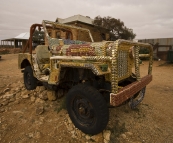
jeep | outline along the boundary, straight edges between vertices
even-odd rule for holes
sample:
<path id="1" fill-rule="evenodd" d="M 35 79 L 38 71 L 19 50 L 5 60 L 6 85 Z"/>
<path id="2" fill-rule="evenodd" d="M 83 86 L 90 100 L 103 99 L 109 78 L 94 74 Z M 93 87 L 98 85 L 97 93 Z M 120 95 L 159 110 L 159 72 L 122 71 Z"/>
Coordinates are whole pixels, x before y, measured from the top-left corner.
<path id="1" fill-rule="evenodd" d="M 109 107 L 115 107 L 125 103 L 129 104 L 130 108 L 135 108 L 144 98 L 146 87 L 152 80 L 152 67 L 153 49 L 150 44 L 136 42 L 119 39 L 115 41 L 108 41 L 94 42 L 90 30 L 83 28 L 49 21 L 43 20 L 42 24 L 33 24 L 30 29 L 30 38 L 25 48 L 22 53 L 19 53 L 18 60 L 18 65 L 23 73 L 24 83 L 27 90 L 34 90 L 38 86 L 42 85 L 51 90 L 57 93 L 60 92 L 66 95 L 66 105 L 69 116 L 76 127 L 85 133 L 93 135 L 99 133 L 104 130 L 107 125 L 109 118 Z M 33 51 L 32 44 L 32 36 L 36 28 L 44 30 L 45 36 L 48 43 L 44 45 L 38 45 Z M 49 29 L 57 29 L 70 34 L 72 35 L 64 38 L 52 38 L 49 33 Z M 148 57 L 148 73 L 142 77 L 140 73 L 140 57 Z M 86 33 L 84 34 L 89 37 L 90 41 L 82 41 L 78 39 L 73 39 L 74 31 Z M 140 47 L 148 49 L 149 54 L 139 54 Z"/>

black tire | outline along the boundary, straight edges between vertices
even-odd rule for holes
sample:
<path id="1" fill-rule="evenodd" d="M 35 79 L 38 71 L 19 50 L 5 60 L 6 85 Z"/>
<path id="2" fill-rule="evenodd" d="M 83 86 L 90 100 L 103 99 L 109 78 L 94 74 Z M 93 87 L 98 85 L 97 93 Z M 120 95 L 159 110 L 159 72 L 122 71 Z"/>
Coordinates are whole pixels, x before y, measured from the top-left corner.
<path id="1" fill-rule="evenodd" d="M 33 75 L 33 71 L 31 67 L 32 66 L 27 66 L 26 68 L 25 66 L 24 73 L 24 83 L 27 90 L 32 90 L 36 89 L 37 85 L 37 80 Z"/>
<path id="2" fill-rule="evenodd" d="M 142 101 L 144 99 L 146 87 L 145 87 L 137 93 L 131 98 L 130 99 L 128 104 L 131 109 L 135 109 Z"/>
<path id="3" fill-rule="evenodd" d="M 104 130 L 108 122 L 109 118 L 109 111 L 106 102 L 101 94 L 94 88 L 90 86 L 82 84 L 80 84 L 75 86 L 68 92 L 67 96 L 66 101 L 67 110 L 71 119 L 75 126 L 83 132 L 87 134 L 89 134 L 94 135 L 99 133 L 103 130 Z"/>

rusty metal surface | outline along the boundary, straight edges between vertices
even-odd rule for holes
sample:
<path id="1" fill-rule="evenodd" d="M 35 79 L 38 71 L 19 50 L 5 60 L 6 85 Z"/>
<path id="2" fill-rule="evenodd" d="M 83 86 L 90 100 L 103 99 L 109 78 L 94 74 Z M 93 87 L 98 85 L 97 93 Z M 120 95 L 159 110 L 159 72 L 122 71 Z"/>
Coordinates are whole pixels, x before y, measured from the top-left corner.
<path id="1" fill-rule="evenodd" d="M 152 75 L 148 75 L 144 77 L 140 80 L 142 81 L 137 81 L 130 84 L 120 89 L 118 93 L 117 94 L 111 93 L 110 96 L 110 104 L 113 106 L 117 106 L 121 104 L 128 99 L 134 95 L 138 92 L 148 84 L 152 81 Z"/>

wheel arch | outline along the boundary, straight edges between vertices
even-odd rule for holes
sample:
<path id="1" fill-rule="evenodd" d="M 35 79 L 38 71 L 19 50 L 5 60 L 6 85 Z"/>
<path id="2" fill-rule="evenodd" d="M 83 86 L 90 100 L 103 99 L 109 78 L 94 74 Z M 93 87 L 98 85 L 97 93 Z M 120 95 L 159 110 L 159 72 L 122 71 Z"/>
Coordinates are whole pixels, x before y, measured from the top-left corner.
<path id="1" fill-rule="evenodd" d="M 21 62 L 20 67 L 22 69 L 28 66 L 32 66 L 31 65 L 28 59 L 25 59 Z"/>

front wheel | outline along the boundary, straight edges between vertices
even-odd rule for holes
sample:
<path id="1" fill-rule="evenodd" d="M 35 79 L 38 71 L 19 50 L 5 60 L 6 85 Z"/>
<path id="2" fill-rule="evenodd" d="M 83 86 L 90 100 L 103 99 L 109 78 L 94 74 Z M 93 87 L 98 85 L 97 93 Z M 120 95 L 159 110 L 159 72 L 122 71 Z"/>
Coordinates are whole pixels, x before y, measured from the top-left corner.
<path id="1" fill-rule="evenodd" d="M 128 103 L 130 108 L 133 109 L 135 109 L 137 106 L 144 98 L 146 87 L 145 87 L 137 93 L 131 98 L 130 97 L 129 103 Z"/>
<path id="2" fill-rule="evenodd" d="M 33 75 L 33 71 L 31 67 L 32 66 L 27 66 L 26 68 L 25 66 L 24 73 L 24 83 L 27 90 L 32 90 L 36 89 L 37 85 L 37 80 Z"/>
<path id="3" fill-rule="evenodd" d="M 108 122 L 109 117 L 109 113 L 106 102 L 100 93 L 94 88 L 93 87 L 82 84 L 74 86 L 69 92 L 68 92 L 66 100 L 67 108 L 67 110 L 72 121 L 76 127 L 82 131 L 87 134 L 91 134 L 92 135 L 100 133 L 106 126 Z"/>

